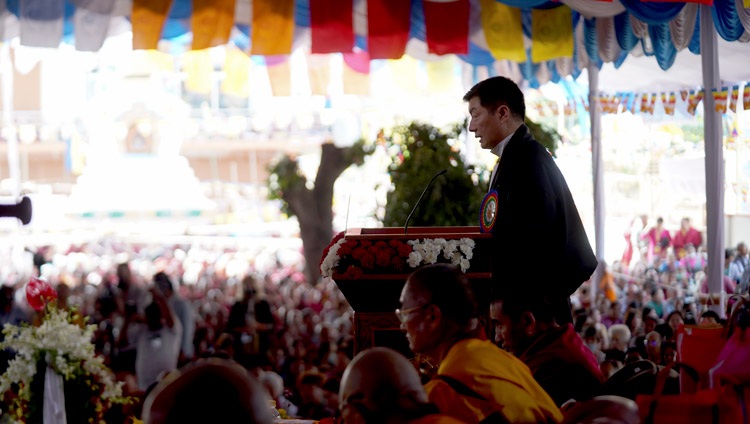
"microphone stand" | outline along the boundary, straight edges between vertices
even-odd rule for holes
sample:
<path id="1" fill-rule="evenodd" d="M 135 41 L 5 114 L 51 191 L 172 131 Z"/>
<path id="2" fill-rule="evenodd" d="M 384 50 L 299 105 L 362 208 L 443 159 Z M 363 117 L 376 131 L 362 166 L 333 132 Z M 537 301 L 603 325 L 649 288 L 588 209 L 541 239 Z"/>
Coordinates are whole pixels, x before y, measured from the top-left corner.
<path id="1" fill-rule="evenodd" d="M 404 234 L 407 234 L 409 222 L 412 216 L 417 209 L 421 202 L 427 191 L 432 185 L 436 178 L 446 173 L 448 169 L 443 169 L 434 175 L 429 182 L 421 194 L 407 218 L 404 228 Z"/>

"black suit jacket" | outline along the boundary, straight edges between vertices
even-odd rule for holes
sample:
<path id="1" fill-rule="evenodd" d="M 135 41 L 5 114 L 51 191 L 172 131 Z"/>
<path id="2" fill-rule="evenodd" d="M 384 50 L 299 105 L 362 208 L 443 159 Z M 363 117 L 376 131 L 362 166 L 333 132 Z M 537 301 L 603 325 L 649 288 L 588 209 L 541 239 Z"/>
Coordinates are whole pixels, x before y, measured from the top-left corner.
<path id="1" fill-rule="evenodd" d="M 597 265 L 597 260 L 592 250 L 573 199 L 563 176 L 549 152 L 530 135 L 527 127 L 523 124 L 511 138 L 503 151 L 492 188 L 498 191 L 498 208 L 496 221 L 492 230 L 494 250 L 493 255 L 493 279 L 503 287 L 514 286 L 533 287 L 534 290 L 543 289 L 550 295 L 570 295 L 585 281 L 590 277 Z"/>

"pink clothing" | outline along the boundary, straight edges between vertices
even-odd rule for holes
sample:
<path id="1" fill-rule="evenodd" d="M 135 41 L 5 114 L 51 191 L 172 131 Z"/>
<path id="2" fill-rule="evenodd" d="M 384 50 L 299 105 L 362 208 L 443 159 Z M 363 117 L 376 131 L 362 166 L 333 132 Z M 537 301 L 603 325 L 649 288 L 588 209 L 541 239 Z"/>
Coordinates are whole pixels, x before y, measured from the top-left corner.
<path id="1" fill-rule="evenodd" d="M 667 249 L 671 244 L 671 234 L 665 229 L 657 230 L 657 228 L 653 226 L 644 237 L 648 242 L 648 253 L 647 257 L 650 264 L 652 262 L 655 256 L 663 257 L 666 253 Z"/>
<path id="2" fill-rule="evenodd" d="M 723 274 L 723 286 L 725 293 L 730 294 L 735 294 L 736 283 L 729 277 Z M 700 293 L 705 294 L 709 293 L 707 276 L 706 278 L 705 276 L 702 282 L 699 289 Z"/>

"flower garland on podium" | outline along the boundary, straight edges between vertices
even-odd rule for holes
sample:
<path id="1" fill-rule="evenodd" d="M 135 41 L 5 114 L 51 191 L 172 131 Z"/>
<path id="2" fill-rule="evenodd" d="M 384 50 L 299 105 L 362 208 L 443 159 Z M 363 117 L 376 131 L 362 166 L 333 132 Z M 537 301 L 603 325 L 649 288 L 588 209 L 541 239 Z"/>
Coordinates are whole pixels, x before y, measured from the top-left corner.
<path id="1" fill-rule="evenodd" d="M 122 383 L 116 383 L 111 372 L 105 365 L 102 358 L 95 356 L 95 349 L 92 341 L 96 325 L 78 325 L 86 320 L 77 313 L 59 309 L 56 304 L 57 294 L 47 282 L 32 277 L 26 287 L 27 302 L 37 311 L 43 311 L 43 321 L 38 327 L 25 324 L 18 326 L 6 324 L 2 331 L 6 339 L 0 344 L 0 349 L 7 349 L 15 353 L 15 357 L 9 362 L 7 370 L 0 377 L 0 391 L 9 403 L 11 421 L 23 423 L 32 422 L 56 423 L 75 422 L 102 423 L 106 412 L 116 404 L 126 405 L 131 400 L 122 396 Z"/>
<path id="2" fill-rule="evenodd" d="M 450 263 L 458 267 L 465 273 L 469 268 L 475 245 L 474 239 L 466 238 L 457 239 L 429 238 L 403 241 L 395 239 L 389 241 L 360 239 L 346 239 L 343 232 L 339 232 L 333 239 L 324 252 L 320 263 L 321 275 L 329 278 L 336 274 L 341 274 L 342 278 L 349 279 L 357 279 L 366 274 L 382 274 L 403 273 L 408 267 L 416 268 L 421 265 L 439 263 Z"/>

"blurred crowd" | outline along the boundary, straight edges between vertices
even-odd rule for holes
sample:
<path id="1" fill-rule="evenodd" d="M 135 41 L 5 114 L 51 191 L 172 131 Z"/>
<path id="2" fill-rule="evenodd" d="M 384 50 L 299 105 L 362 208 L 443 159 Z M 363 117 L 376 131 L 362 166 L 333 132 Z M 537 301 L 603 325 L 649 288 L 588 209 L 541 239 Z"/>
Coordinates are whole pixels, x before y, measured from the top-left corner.
<path id="1" fill-rule="evenodd" d="M 202 358 L 233 359 L 256 377 L 283 415 L 316 419 L 334 416 L 339 409 L 338 396 L 342 376 L 353 355 L 352 311 L 333 281 L 324 281 L 314 286 L 304 281 L 301 256 L 282 253 L 269 255 L 262 261 L 236 249 L 192 245 L 150 246 L 105 241 L 61 248 L 46 247 L 27 253 L 33 265 L 32 274 L 48 281 L 58 291 L 58 307 L 79 309 L 96 327 L 94 346 L 119 380 L 125 382 L 125 394 L 141 400 L 170 372 Z M 727 318 L 717 306 L 725 295 L 747 292 L 750 269 L 745 242 L 725 251 L 723 294 L 709 292 L 705 277 L 708 264 L 701 242 L 687 220 L 683 220 L 683 228 L 673 235 L 662 228 L 660 219 L 655 226 L 625 234 L 633 242 L 620 260 L 609 265 L 600 281 L 585 282 L 572 298 L 574 329 L 594 355 L 605 379 L 631 362 L 646 359 L 662 366 L 676 361 L 676 329 L 682 324 L 721 323 Z M 27 306 L 23 289 L 29 275 L 4 269 L 5 284 L 0 291 L 0 324 L 38 321 L 40 317 Z"/>

